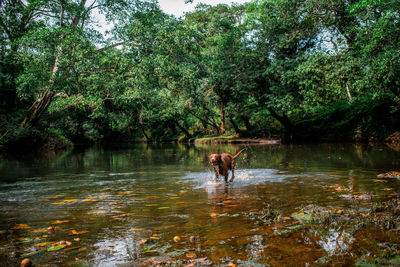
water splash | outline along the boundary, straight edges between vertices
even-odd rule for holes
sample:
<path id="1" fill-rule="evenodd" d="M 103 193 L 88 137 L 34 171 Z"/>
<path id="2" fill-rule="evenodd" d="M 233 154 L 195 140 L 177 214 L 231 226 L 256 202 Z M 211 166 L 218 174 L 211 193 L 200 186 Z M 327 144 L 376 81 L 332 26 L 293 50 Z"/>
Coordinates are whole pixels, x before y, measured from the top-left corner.
<path id="1" fill-rule="evenodd" d="M 286 173 L 275 169 L 243 169 L 235 171 L 235 177 L 233 182 L 228 184 L 231 186 L 238 187 L 242 186 L 255 185 L 262 184 L 268 182 L 284 182 L 288 178 L 298 177 L 304 175 Z M 215 180 L 215 174 L 210 171 L 205 172 L 187 172 L 183 179 L 190 180 L 196 184 L 194 189 L 206 189 L 211 187 L 215 187 L 225 183 L 224 179 L 221 175 L 218 181 Z M 229 174 L 229 180 L 231 175 L 231 171 Z"/>

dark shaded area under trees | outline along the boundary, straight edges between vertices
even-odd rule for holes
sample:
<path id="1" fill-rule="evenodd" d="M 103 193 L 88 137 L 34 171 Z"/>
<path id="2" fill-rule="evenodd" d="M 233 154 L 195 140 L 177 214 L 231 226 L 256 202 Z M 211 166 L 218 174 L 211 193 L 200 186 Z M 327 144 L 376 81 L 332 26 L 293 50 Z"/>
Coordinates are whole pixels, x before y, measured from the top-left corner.
<path id="1" fill-rule="evenodd" d="M 59 0 L 55 1 L 33 0 L 3 0 L 0 5 L 0 146 L 4 149 L 36 149 L 44 144 L 51 149 L 62 149 L 69 143 L 92 143 L 149 140 L 153 141 L 188 140 L 204 136 L 231 135 L 243 137 L 263 137 L 280 136 L 286 142 L 353 141 L 381 140 L 400 128 L 400 2 L 385 0 L 344 1 L 340 0 L 257 0 L 244 5 L 199 6 L 181 19 L 163 13 L 154 1 L 126 0 Z M 95 27 L 97 13 L 104 14 L 107 20 L 115 23 L 106 40 Z"/>

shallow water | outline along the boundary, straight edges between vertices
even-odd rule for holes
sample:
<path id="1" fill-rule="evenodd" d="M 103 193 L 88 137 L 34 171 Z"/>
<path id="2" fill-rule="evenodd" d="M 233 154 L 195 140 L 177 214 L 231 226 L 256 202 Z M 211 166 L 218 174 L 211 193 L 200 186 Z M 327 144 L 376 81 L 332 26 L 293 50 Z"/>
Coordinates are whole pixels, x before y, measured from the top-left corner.
<path id="1" fill-rule="evenodd" d="M 311 204 L 340 211 L 356 206 L 361 210 L 373 203 L 399 197 L 400 182 L 396 179 L 376 179 L 378 173 L 400 169 L 400 153 L 385 147 L 356 145 L 284 145 L 250 146 L 237 160 L 234 183 L 216 182 L 208 162 L 208 154 L 226 152 L 234 154 L 242 145 L 152 145 L 140 144 L 122 148 L 104 148 L 96 147 L 81 149 L 55 156 L 24 156 L 0 158 L 0 261 L 7 266 L 14 266 L 27 257 L 39 266 L 133 266 L 165 264 L 185 265 L 192 263 L 200 265 L 279 266 L 300 266 L 324 264 L 341 266 L 354 263 L 361 258 L 378 256 L 383 243 L 394 248 L 396 255 L 400 240 L 397 229 L 388 231 L 371 228 L 354 228 L 350 225 L 313 226 L 294 216 Z M 277 211 L 280 215 L 267 223 L 263 216 L 266 206 Z"/>

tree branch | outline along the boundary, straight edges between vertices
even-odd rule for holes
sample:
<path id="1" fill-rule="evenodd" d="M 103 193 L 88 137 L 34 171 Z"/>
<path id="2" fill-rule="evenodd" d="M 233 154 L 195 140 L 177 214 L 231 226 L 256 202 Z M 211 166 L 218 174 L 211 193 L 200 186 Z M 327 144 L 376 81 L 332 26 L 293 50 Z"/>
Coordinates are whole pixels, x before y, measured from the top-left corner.
<path id="1" fill-rule="evenodd" d="M 119 43 L 118 43 L 108 46 L 101 48 L 95 51 L 94 52 L 94 53 L 98 53 L 111 48 L 126 44 L 128 42 L 124 41 Z"/>

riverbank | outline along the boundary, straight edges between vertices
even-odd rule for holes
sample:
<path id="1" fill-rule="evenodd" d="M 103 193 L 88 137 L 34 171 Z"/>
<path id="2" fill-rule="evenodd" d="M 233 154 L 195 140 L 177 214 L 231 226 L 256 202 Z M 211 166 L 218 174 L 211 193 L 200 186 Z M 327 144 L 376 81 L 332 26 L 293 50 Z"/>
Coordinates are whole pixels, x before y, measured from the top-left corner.
<path id="1" fill-rule="evenodd" d="M 196 144 L 262 144 L 269 145 L 280 144 L 282 140 L 277 138 L 275 139 L 251 138 L 240 138 L 229 136 L 218 136 L 216 137 L 207 137 L 195 139 L 194 142 Z"/>

